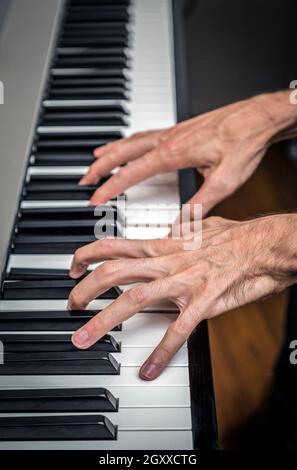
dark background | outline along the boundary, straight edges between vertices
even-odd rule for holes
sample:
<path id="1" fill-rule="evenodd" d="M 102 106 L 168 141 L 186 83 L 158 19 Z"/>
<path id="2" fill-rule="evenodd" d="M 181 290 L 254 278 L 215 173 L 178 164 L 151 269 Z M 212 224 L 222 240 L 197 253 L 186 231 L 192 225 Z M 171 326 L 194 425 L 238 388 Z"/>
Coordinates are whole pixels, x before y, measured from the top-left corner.
<path id="1" fill-rule="evenodd" d="M 190 96 L 190 111 L 192 115 L 198 114 L 262 92 L 288 88 L 290 81 L 297 78 L 297 2 L 293 0 L 183 0 L 183 13 L 186 42 L 188 77 Z"/>

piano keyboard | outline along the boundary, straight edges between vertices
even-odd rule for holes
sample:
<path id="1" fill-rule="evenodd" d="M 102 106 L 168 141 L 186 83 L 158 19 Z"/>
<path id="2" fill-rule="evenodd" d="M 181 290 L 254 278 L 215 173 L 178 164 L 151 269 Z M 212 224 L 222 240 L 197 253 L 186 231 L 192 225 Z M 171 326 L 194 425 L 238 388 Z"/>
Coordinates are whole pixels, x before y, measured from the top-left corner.
<path id="1" fill-rule="evenodd" d="M 153 305 L 124 322 L 86 351 L 75 349 L 71 342 L 71 334 L 108 305 L 128 287 L 116 286 L 92 302 L 86 311 L 67 311 L 67 296 L 77 282 L 67 277 L 72 257 L 76 249 L 95 240 L 94 229 L 99 230 L 102 235 L 123 236 L 130 238 L 154 238 L 164 236 L 179 212 L 180 200 L 177 174 L 167 174 L 152 178 L 126 191 L 122 198 L 127 208 L 123 214 L 113 200 L 96 211 L 87 204 L 96 186 L 78 186 L 78 181 L 94 160 L 93 149 L 145 129 L 169 127 L 177 121 L 172 20 L 172 2 L 168 0 L 67 0 L 45 0 L 51 15 L 41 15 L 41 23 L 52 22 L 50 50 L 46 51 L 48 68 L 41 81 L 43 85 L 20 198 L 1 283 L 0 318 L 0 340 L 4 347 L 4 364 L 0 366 L 0 449 L 94 449 L 98 450 L 137 449 L 193 449 L 188 347 L 184 345 L 161 376 L 153 382 L 142 381 L 138 376 L 139 368 L 159 341 L 177 314 L 176 306 L 166 303 Z M 37 0 L 30 0 L 33 7 L 38 9 Z M 164 210 L 169 204 L 172 209 L 169 214 Z M 154 204 L 159 206 L 149 211 Z"/>

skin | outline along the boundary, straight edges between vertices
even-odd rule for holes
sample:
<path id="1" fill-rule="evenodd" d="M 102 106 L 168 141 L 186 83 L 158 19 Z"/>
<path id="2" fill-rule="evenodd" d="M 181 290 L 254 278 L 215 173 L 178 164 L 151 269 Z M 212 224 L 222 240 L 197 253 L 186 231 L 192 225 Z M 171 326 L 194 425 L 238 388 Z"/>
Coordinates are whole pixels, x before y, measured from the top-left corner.
<path id="1" fill-rule="evenodd" d="M 124 293 L 74 334 L 72 339 L 75 346 L 84 349 L 91 346 L 114 327 L 151 304 L 161 300 L 168 299 L 175 303 L 180 312 L 178 318 L 172 322 L 160 343 L 145 362 L 140 371 L 141 378 L 149 381 L 158 377 L 174 355 L 186 341 L 194 329 L 202 320 L 209 319 L 232 309 L 263 298 L 280 291 L 297 281 L 297 272 L 295 231 L 297 227 L 297 216 L 294 214 L 270 216 L 244 222 L 234 222 L 218 218 L 211 218 L 204 222 L 202 247 L 198 249 L 185 250 L 183 240 L 166 239 L 146 240 L 102 239 L 80 249 L 75 253 L 70 273 L 73 278 L 77 278 L 85 272 L 90 263 L 105 261 L 78 284 L 72 291 L 69 298 L 69 309 L 84 309 L 90 301 L 114 285 L 123 285 L 141 281 L 140 285 L 132 288 Z"/>
<path id="2" fill-rule="evenodd" d="M 69 309 L 83 309 L 92 300 L 112 286 L 141 282 L 141 284 L 128 290 L 73 335 L 72 342 L 79 348 L 87 349 L 115 326 L 156 301 L 168 299 L 176 304 L 180 313 L 170 326 L 160 343 L 141 367 L 140 377 L 146 380 L 153 380 L 160 375 L 170 360 L 188 338 L 195 327 L 202 321 L 280 291 L 296 282 L 297 264 L 295 235 L 296 231 L 297 214 L 279 214 L 242 222 L 238 222 L 217 218 L 204 219 L 202 226 L 202 246 L 186 250 L 185 240 L 179 239 L 135 240 L 107 239 L 99 240 L 78 250 L 74 256 L 70 274 L 74 278 L 80 277 L 90 264 L 105 261 L 75 287 L 69 297 Z M 155 174 L 194 166 L 204 177 L 204 184 L 189 203 L 201 203 L 204 215 L 219 202 L 231 194 L 248 179 L 258 166 L 267 149 L 272 143 L 297 135 L 297 107 L 289 103 L 289 91 L 263 95 L 233 104 L 182 123 L 170 129 L 145 132 L 95 150 L 96 161 L 82 179 L 80 184 L 94 184 L 104 175 L 120 164 L 130 162 L 94 193 L 90 204 L 103 203 L 131 186 Z"/>
<path id="3" fill-rule="evenodd" d="M 261 161 L 268 147 L 273 143 L 296 134 L 297 107 L 289 103 L 289 93 L 285 91 L 251 98 L 199 116 L 168 129 L 143 132 L 96 149 L 94 153 L 96 160 L 81 180 L 80 184 L 97 184 L 101 177 L 120 165 L 128 163 L 123 167 L 94 193 L 90 201 L 91 206 L 104 203 L 122 193 L 128 188 L 154 175 L 189 167 L 195 167 L 204 178 L 204 183 L 189 203 L 202 203 L 204 216 L 218 203 L 229 196 L 251 176 Z"/>

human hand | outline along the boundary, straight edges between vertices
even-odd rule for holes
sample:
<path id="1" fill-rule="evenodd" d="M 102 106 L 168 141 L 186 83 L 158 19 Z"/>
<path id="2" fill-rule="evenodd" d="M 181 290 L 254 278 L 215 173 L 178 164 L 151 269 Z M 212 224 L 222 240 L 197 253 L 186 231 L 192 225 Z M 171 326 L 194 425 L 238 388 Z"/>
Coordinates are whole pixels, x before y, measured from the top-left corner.
<path id="1" fill-rule="evenodd" d="M 74 279 L 84 274 L 89 264 L 106 260 L 79 283 L 72 291 L 69 298 L 69 309 L 83 309 L 96 297 L 113 286 L 142 281 L 145 282 L 125 292 L 74 334 L 72 340 L 75 346 L 84 349 L 89 347 L 110 331 L 114 327 L 148 306 L 158 301 L 168 299 L 176 304 L 180 312 L 176 320 L 172 322 L 160 343 L 141 367 L 140 376 L 146 380 L 152 380 L 159 376 L 174 355 L 186 341 L 196 326 L 203 320 L 211 318 L 230 310 L 279 291 L 296 282 L 297 272 L 295 232 L 297 216 L 291 214 L 264 217 L 244 222 L 235 222 L 218 218 L 205 219 L 203 223 L 202 247 L 186 251 L 184 240 L 168 239 L 142 240 L 102 239 L 77 250 L 74 256 L 70 274 Z"/>
<path id="2" fill-rule="evenodd" d="M 81 179 L 80 184 L 95 184 L 118 165 L 127 164 L 95 191 L 90 202 L 94 205 L 106 202 L 133 185 L 154 175 L 189 167 L 194 167 L 204 176 L 204 183 L 190 203 L 202 203 L 204 216 L 213 207 L 232 193 L 248 179 L 255 170 L 263 157 L 267 148 L 273 141 L 282 139 L 280 131 L 291 125 L 293 118 L 292 113 L 297 111 L 291 104 L 288 110 L 288 92 L 280 92 L 259 96 L 233 104 L 199 116 L 179 124 L 169 129 L 143 132 L 96 149 L 94 153 L 97 159 L 90 167 L 85 176 Z"/>

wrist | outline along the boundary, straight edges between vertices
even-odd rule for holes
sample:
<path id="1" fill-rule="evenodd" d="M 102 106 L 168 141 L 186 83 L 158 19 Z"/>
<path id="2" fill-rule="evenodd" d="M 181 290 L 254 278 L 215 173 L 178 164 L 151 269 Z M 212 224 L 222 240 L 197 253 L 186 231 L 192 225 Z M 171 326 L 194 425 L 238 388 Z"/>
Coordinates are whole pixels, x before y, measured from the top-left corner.
<path id="1" fill-rule="evenodd" d="M 268 127 L 265 137 L 267 142 L 269 145 L 297 135 L 297 106 L 290 102 L 290 95 L 293 90 L 286 90 L 273 93 L 262 94 L 252 98 L 267 121 Z"/>
<path id="2" fill-rule="evenodd" d="M 267 274 L 284 284 L 284 288 L 297 282 L 297 214 L 293 213 L 291 214 L 282 214 L 265 217 L 262 219 L 265 226 L 263 241 L 267 249 L 263 249 L 263 255 L 262 262 L 264 263 Z"/>

